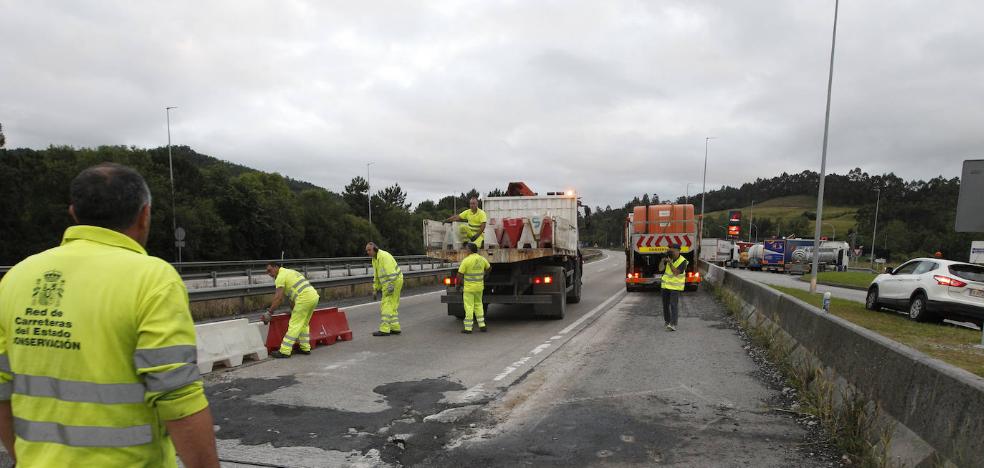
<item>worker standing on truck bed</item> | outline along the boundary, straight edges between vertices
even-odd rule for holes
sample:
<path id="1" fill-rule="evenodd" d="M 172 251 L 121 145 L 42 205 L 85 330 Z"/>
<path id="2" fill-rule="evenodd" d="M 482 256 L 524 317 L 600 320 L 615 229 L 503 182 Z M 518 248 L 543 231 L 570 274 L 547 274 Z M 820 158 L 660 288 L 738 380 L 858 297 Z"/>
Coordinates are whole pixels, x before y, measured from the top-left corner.
<path id="1" fill-rule="evenodd" d="M 373 282 L 374 293 L 382 291 L 381 312 L 381 322 L 378 331 L 374 332 L 372 336 L 388 336 L 401 334 L 401 329 L 398 317 L 398 311 L 403 282 L 403 275 L 394 257 L 389 253 L 380 249 L 374 242 L 369 242 L 366 247 L 366 253 L 370 256 L 374 275 Z"/>
<path id="2" fill-rule="evenodd" d="M 30 257 L 13 267 L 0 281 L 0 436 L 8 454 L 20 466 L 62 466 L 95 467 L 134 466 L 176 467 L 175 451 L 187 467 L 219 467 L 212 419 L 196 360 L 196 336 L 184 282 L 171 265 L 145 252 L 151 221 L 151 194 L 143 177 L 131 168 L 115 164 L 102 164 L 83 170 L 70 184 L 69 216 L 78 224 L 65 230 L 62 245 Z"/>
<path id="3" fill-rule="evenodd" d="M 471 254 L 461 261 L 457 274 L 458 278 L 456 282 L 460 288 L 463 283 L 463 296 L 465 313 L 463 333 L 472 334 L 474 320 L 477 320 L 480 332 L 486 332 L 487 328 L 484 319 L 483 301 L 484 281 L 485 277 L 491 268 L 490 264 L 485 258 L 478 254 L 478 246 L 473 243 L 468 243 L 467 246 Z"/>
<path id="4" fill-rule="evenodd" d="M 671 244 L 668 250 L 668 255 L 661 260 L 658 269 L 664 271 L 661 280 L 662 300 L 664 317 L 667 331 L 675 331 L 678 322 L 680 293 L 685 289 L 685 274 L 688 262 L 680 253 L 680 244 Z"/>
<path id="5" fill-rule="evenodd" d="M 472 197 L 469 202 L 469 209 L 457 215 L 452 216 L 445 220 L 445 222 L 453 222 L 457 221 L 467 223 L 459 228 L 461 237 L 465 239 L 463 243 L 474 243 L 477 247 L 481 248 L 483 244 L 485 231 L 488 219 L 487 215 L 483 210 L 478 207 L 478 201 L 477 197 Z"/>
<path id="6" fill-rule="evenodd" d="M 266 271 L 268 275 L 275 279 L 276 292 L 267 313 L 268 318 L 275 309 L 281 305 L 285 297 L 290 301 L 292 310 L 287 330 L 284 337 L 280 348 L 269 355 L 275 358 L 287 358 L 291 357 L 294 345 L 298 345 L 300 354 L 311 355 L 310 336 L 310 329 L 309 324 L 320 297 L 307 279 L 301 273 L 291 269 L 285 268 L 277 262 L 271 262 L 266 265 Z"/>

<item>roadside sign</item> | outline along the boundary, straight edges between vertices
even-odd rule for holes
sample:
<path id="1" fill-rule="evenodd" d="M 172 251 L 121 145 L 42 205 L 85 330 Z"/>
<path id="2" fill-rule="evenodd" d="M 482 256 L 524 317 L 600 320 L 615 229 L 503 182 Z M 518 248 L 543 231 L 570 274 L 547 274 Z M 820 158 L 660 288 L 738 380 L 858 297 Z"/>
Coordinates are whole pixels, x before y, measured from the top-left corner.
<path id="1" fill-rule="evenodd" d="M 174 234 L 176 242 L 177 241 L 184 241 L 186 237 L 186 232 L 184 228 L 182 227 L 177 227 L 175 230 Z"/>
<path id="2" fill-rule="evenodd" d="M 175 246 L 181 248 L 185 247 L 185 241 L 179 240 L 177 241 L 175 241 Z"/>
<path id="3" fill-rule="evenodd" d="M 984 264 L 984 241 L 972 241 L 969 262 L 979 264 Z"/>
<path id="4" fill-rule="evenodd" d="M 862 248 L 855 248 L 853 251 L 853 256 L 858 257 L 860 257 L 861 256 L 863 252 Z"/>
<path id="5" fill-rule="evenodd" d="M 955 228 L 956 232 L 984 232 L 984 216 L 979 215 L 984 212 L 984 160 L 964 160 L 963 165 L 959 195 L 957 206 Z"/>

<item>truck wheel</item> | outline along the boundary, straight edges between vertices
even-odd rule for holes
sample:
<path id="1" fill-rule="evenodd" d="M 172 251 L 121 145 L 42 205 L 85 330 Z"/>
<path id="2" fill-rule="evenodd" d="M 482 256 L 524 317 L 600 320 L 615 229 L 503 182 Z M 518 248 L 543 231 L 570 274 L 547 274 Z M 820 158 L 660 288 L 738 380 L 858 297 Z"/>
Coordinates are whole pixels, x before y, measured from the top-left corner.
<path id="1" fill-rule="evenodd" d="M 581 298 L 582 280 L 581 282 L 582 271 L 581 267 L 578 263 L 575 267 L 573 276 L 574 286 L 571 292 L 567 297 L 567 303 L 575 304 L 580 302 Z"/>
<path id="2" fill-rule="evenodd" d="M 459 319 L 464 319 L 465 315 L 464 304 L 448 304 L 448 315 L 453 316 Z"/>

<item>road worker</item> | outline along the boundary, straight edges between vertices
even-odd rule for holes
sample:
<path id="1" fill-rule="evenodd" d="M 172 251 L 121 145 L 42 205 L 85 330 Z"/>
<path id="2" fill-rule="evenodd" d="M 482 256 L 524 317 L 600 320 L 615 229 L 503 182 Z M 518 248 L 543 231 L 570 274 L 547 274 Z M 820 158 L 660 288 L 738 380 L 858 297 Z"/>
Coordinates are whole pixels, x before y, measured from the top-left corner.
<path id="1" fill-rule="evenodd" d="M 296 344 L 301 354 L 307 355 L 311 354 L 309 324 L 320 297 L 307 279 L 300 273 L 294 270 L 286 268 L 276 262 L 271 262 L 266 265 L 266 271 L 268 275 L 275 279 L 275 294 L 267 313 L 269 317 L 283 303 L 285 296 L 290 303 L 292 311 L 287 330 L 283 339 L 280 349 L 273 352 L 269 356 L 276 358 L 290 358 Z"/>
<path id="2" fill-rule="evenodd" d="M 374 293 L 382 292 L 381 309 L 381 321 L 378 331 L 374 332 L 372 336 L 386 336 L 402 334 L 398 316 L 398 311 L 403 282 L 403 275 L 398 264 L 391 254 L 381 249 L 373 242 L 369 242 L 366 246 L 366 252 L 372 259 Z"/>
<path id="3" fill-rule="evenodd" d="M 468 209 L 457 215 L 447 218 L 444 222 L 453 222 L 457 221 L 467 223 L 460 226 L 460 234 L 464 244 L 471 243 L 475 243 L 480 249 L 483 245 L 484 235 L 488 219 L 487 214 L 478 207 L 478 201 L 477 197 L 472 197 L 469 202 L 469 209 Z"/>
<path id="4" fill-rule="evenodd" d="M 681 293 L 685 288 L 686 270 L 689 262 L 680 254 L 680 244 L 671 244 L 668 249 L 668 253 L 659 263 L 658 270 L 663 270 L 661 281 L 662 298 L 665 326 L 668 331 L 676 331 L 679 313 L 679 298 Z"/>
<path id="5" fill-rule="evenodd" d="M 61 245 L 27 258 L 12 268 L 0 281 L 0 440 L 19 466 L 177 466 L 176 452 L 186 467 L 219 467 L 212 420 L 196 361 L 196 336 L 184 282 L 171 265 L 145 252 L 151 220 L 151 194 L 142 176 L 128 167 L 107 163 L 87 168 L 71 181 L 69 214 L 76 224 L 65 231 Z"/>
<path id="6" fill-rule="evenodd" d="M 468 243 L 467 247 L 471 254 L 461 261 L 457 274 L 459 288 L 463 287 L 463 295 L 465 314 L 462 333 L 471 334 L 473 329 L 473 322 L 477 320 L 480 332 L 487 332 L 487 327 L 484 318 L 483 302 L 484 280 L 491 268 L 490 264 L 485 258 L 478 254 L 478 246 L 474 243 Z"/>

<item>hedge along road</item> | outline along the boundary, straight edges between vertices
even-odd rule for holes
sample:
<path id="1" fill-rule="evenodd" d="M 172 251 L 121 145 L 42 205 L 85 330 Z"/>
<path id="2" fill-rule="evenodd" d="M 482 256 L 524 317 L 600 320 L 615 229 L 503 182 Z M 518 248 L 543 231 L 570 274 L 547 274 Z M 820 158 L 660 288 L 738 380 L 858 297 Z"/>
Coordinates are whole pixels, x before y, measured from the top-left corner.
<path id="1" fill-rule="evenodd" d="M 452 421 L 494 398 L 607 310 L 624 295 L 624 257 L 618 252 L 606 251 L 601 259 L 585 265 L 582 302 L 568 305 L 565 320 L 534 319 L 525 306 L 495 305 L 487 314 L 489 333 L 461 334 L 461 321 L 447 315 L 446 306 L 440 303 L 441 290 L 403 298 L 400 309 L 401 336 L 371 337 L 379 322 L 379 304 L 373 303 L 344 307 L 356 339 L 317 349 L 309 356 L 297 355 L 287 360 L 272 360 L 206 376 L 206 389 L 215 415 L 221 458 L 229 464 L 291 466 L 376 465 L 382 463 L 413 464 L 416 457 L 440 449 L 448 440 Z"/>

